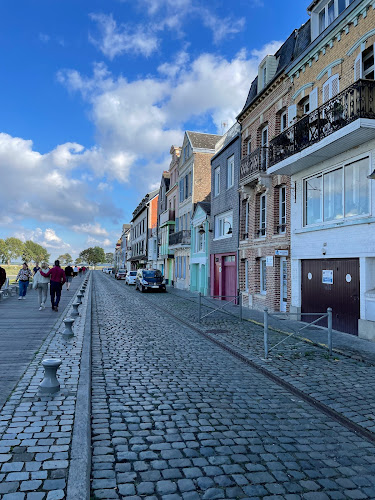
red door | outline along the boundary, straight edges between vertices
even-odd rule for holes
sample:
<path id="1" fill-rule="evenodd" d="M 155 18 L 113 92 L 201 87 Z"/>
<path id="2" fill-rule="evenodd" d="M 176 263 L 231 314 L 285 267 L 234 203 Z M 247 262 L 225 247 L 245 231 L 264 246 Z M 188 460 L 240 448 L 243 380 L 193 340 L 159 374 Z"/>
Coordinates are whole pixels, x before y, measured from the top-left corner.
<path id="1" fill-rule="evenodd" d="M 228 255 L 223 258 L 223 280 L 222 295 L 224 300 L 232 301 L 237 295 L 236 270 L 236 259 L 235 255 Z"/>
<path id="2" fill-rule="evenodd" d="M 214 296 L 219 296 L 220 294 L 220 273 L 221 259 L 220 257 L 215 255 L 214 258 Z"/>

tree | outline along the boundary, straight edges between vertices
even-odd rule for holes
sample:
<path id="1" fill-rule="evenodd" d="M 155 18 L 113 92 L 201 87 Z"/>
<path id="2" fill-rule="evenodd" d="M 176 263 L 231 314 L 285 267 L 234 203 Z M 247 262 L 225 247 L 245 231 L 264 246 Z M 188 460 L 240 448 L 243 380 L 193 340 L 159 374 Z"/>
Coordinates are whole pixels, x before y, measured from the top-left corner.
<path id="1" fill-rule="evenodd" d="M 95 247 L 91 247 L 80 252 L 79 256 L 80 260 L 94 266 L 99 263 L 105 262 L 105 254 L 103 248 L 97 246 Z"/>
<path id="2" fill-rule="evenodd" d="M 36 262 L 41 262 L 45 261 L 48 262 L 50 255 L 45 248 L 38 244 L 28 239 L 24 244 L 22 255 L 23 260 L 27 262 L 33 261 Z"/>
<path id="3" fill-rule="evenodd" d="M 8 249 L 6 243 L 4 239 L 0 239 L 0 263 L 4 263 L 8 262 L 9 258 Z"/>
<path id="4" fill-rule="evenodd" d="M 72 256 L 68 253 L 66 253 L 59 256 L 58 259 L 60 262 L 61 263 L 66 266 L 72 262 L 73 261 Z"/>
<path id="5" fill-rule="evenodd" d="M 112 265 L 114 261 L 114 254 L 110 252 L 106 253 L 105 254 L 105 262 Z"/>
<path id="6" fill-rule="evenodd" d="M 81 258 L 79 257 L 75 260 L 75 264 L 74 262 L 75 266 L 76 266 L 80 265 L 81 261 Z"/>
<path id="7" fill-rule="evenodd" d="M 21 256 L 22 256 L 23 252 L 24 245 L 22 241 L 19 239 L 14 237 L 10 237 L 5 240 L 5 241 L 8 253 L 8 264 L 10 264 L 12 259 L 16 259 Z"/>

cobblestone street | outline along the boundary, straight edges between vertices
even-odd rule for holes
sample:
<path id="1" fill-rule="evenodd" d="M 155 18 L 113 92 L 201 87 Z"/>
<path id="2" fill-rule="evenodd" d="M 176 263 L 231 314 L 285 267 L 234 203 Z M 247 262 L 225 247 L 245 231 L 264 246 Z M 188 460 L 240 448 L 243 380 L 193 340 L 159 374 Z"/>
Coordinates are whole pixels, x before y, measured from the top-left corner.
<path id="1" fill-rule="evenodd" d="M 303 499 L 310 500 L 375 498 L 375 448 L 371 439 L 366 440 L 296 396 L 210 341 L 191 328 L 159 309 L 157 304 L 195 326 L 196 317 L 195 306 L 171 294 L 143 295 L 106 275 L 94 273 L 92 388 L 92 498 L 206 499 L 225 498 Z M 307 380 L 314 376 L 315 396 L 326 393 L 327 404 L 333 393 L 332 388 L 347 380 L 341 398 L 348 391 L 349 381 L 354 386 L 361 381 L 358 391 L 360 401 L 364 396 L 364 384 L 368 382 L 374 367 L 345 359 L 330 361 L 323 355 L 324 351 L 308 346 L 312 354 L 305 356 L 303 347 L 274 367 L 293 382 L 300 372 Z M 222 318 L 200 326 L 205 330 L 225 324 L 231 333 L 237 334 L 242 351 L 259 359 L 260 326 L 246 324 L 248 335 L 253 341 L 250 346 L 246 341 L 243 325 Z M 325 388 L 318 381 L 329 365 L 332 384 Z M 349 393 L 350 405 L 356 402 L 354 393 Z"/>

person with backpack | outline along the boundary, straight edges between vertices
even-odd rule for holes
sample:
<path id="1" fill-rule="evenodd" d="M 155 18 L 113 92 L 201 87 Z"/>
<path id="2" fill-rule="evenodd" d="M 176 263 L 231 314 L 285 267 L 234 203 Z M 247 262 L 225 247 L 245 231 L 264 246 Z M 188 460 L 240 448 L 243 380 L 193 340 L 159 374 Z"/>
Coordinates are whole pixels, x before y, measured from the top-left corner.
<path id="1" fill-rule="evenodd" d="M 45 273 L 41 270 L 39 271 L 42 276 L 46 277 L 50 276 L 50 291 L 52 310 L 58 312 L 58 307 L 61 296 L 62 286 L 66 282 L 66 278 L 64 270 L 60 266 L 59 260 L 56 260 L 52 269 Z"/>
<path id="2" fill-rule="evenodd" d="M 74 271 L 70 264 L 68 264 L 66 268 L 65 266 L 66 285 L 66 290 L 69 291 L 73 276 Z"/>

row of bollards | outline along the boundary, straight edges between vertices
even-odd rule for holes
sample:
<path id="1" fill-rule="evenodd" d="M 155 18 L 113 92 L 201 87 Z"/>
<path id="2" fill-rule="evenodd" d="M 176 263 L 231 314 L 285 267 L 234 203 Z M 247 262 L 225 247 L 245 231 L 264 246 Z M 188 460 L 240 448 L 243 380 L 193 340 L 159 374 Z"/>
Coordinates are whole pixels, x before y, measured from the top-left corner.
<path id="1" fill-rule="evenodd" d="M 45 370 L 43 379 L 39 385 L 39 394 L 44 395 L 51 395 L 57 393 L 60 389 L 60 384 L 56 375 L 58 369 L 62 363 L 62 359 L 53 358 L 49 359 L 45 359 L 41 362 Z M 75 321 L 75 317 L 79 316 L 79 312 L 78 309 L 82 302 L 88 283 L 88 277 L 86 277 L 80 289 L 79 293 L 77 293 L 77 301 L 72 304 L 73 308 L 71 315 L 73 317 L 68 317 L 63 320 L 65 327 L 64 331 L 62 333 L 63 339 L 69 339 L 74 337 L 73 325 Z"/>

